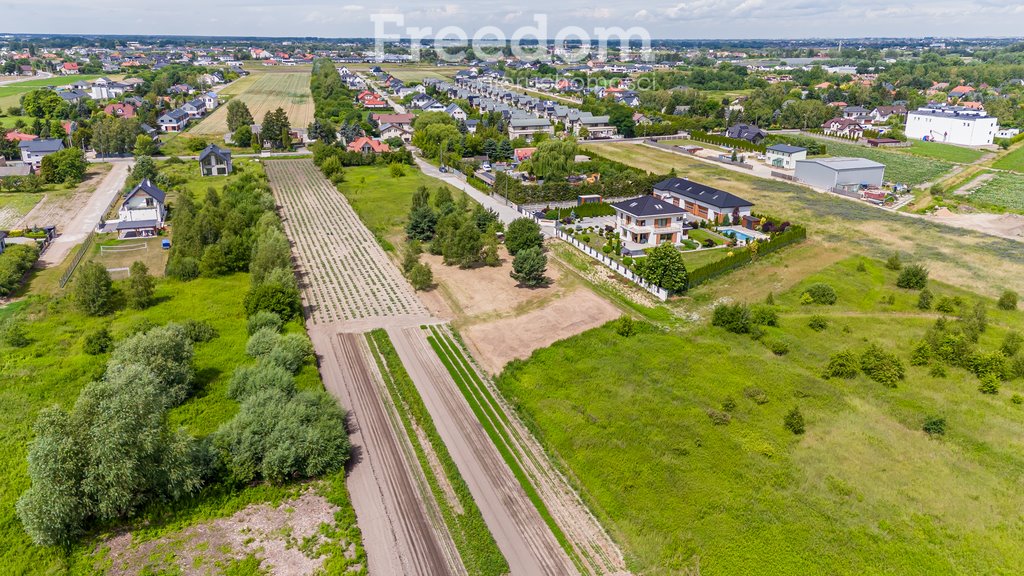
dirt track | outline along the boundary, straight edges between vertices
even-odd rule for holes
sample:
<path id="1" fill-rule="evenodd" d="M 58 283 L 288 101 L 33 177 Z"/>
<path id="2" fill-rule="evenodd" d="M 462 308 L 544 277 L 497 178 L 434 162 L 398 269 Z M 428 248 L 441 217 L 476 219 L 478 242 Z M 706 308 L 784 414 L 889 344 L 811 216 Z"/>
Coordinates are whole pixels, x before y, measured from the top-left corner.
<path id="1" fill-rule="evenodd" d="M 441 436 L 449 450 L 507 561 L 513 574 L 532 575 L 566 575 L 578 573 L 476 418 L 457 386 L 425 338 L 423 330 L 417 327 L 388 330 L 389 336 L 432 416 Z"/>

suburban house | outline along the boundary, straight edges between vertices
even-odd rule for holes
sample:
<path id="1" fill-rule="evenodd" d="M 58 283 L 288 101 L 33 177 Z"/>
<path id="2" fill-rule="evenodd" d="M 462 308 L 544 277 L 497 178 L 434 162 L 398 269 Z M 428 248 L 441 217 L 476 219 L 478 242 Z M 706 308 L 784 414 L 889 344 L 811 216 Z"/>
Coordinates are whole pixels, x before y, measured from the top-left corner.
<path id="1" fill-rule="evenodd" d="M 18 145 L 21 155 L 22 161 L 36 169 L 40 166 L 42 159 L 46 156 L 64 149 L 63 141 L 59 139 L 36 139 L 34 140 L 26 140 L 20 141 Z"/>
<path id="2" fill-rule="evenodd" d="M 972 87 L 964 85 L 956 87 L 948 92 L 948 98 L 953 99 L 959 99 L 967 96 L 973 93 L 976 90 Z"/>
<path id="3" fill-rule="evenodd" d="M 66 62 L 60 67 L 59 72 L 62 75 L 75 75 L 79 74 L 79 64 L 72 62 Z"/>
<path id="4" fill-rule="evenodd" d="M 112 103 L 104 107 L 104 113 L 113 116 L 121 118 L 134 118 L 136 109 L 133 105 L 125 103 Z"/>
<path id="5" fill-rule="evenodd" d="M 383 127 L 385 124 L 389 124 L 407 129 L 411 131 L 415 116 L 414 114 L 379 114 L 375 113 L 371 117 L 374 122 L 376 122 L 379 127 Z"/>
<path id="6" fill-rule="evenodd" d="M 16 177 L 27 176 L 32 173 L 32 166 L 29 164 L 21 162 L 8 163 L 6 159 L 2 156 L 0 156 L 0 179 L 8 177 Z"/>
<path id="7" fill-rule="evenodd" d="M 536 147 L 527 147 L 523 148 L 515 148 L 513 152 L 513 157 L 516 163 L 521 163 L 531 158 L 533 154 L 537 149 Z"/>
<path id="8" fill-rule="evenodd" d="M 6 132 L 5 139 L 9 141 L 27 141 L 39 139 L 37 135 L 24 133 L 16 129 Z"/>
<path id="9" fill-rule="evenodd" d="M 479 125 L 480 121 L 476 119 L 469 119 L 465 121 L 465 125 L 467 129 L 467 132 L 471 134 L 475 134 Z"/>
<path id="10" fill-rule="evenodd" d="M 189 117 L 194 118 L 200 118 L 206 113 L 206 108 L 202 99 L 196 98 L 182 105 L 180 109 L 188 114 Z"/>
<path id="11" fill-rule="evenodd" d="M 863 134 L 864 128 L 858 121 L 851 118 L 846 118 L 838 117 L 827 121 L 822 126 L 823 132 L 827 135 L 852 138 L 860 138 Z"/>
<path id="12" fill-rule="evenodd" d="M 382 139 L 387 140 L 394 138 L 398 138 L 406 143 L 410 143 L 412 139 L 412 130 L 399 125 L 393 124 L 383 124 L 380 128 L 380 134 Z"/>
<path id="13" fill-rule="evenodd" d="M 665 201 L 682 208 L 690 214 L 703 219 L 718 223 L 731 220 L 738 221 L 744 216 L 749 216 L 753 207 L 752 203 L 730 193 L 683 178 L 669 178 L 654 185 L 654 195 Z"/>
<path id="14" fill-rule="evenodd" d="M 785 144 L 776 144 L 766 148 L 766 162 L 773 167 L 786 169 L 790 170 L 795 168 L 795 161 L 806 159 L 807 153 L 807 149 L 802 147 Z"/>
<path id="15" fill-rule="evenodd" d="M 903 117 L 907 115 L 907 107 L 900 105 L 895 105 L 891 106 L 879 106 L 873 109 L 870 115 L 873 123 L 886 123 L 892 116 Z"/>
<path id="16" fill-rule="evenodd" d="M 366 154 L 371 153 L 389 152 L 390 148 L 387 144 L 378 140 L 364 136 L 356 139 L 347 145 L 347 151 L 354 151 Z"/>
<path id="17" fill-rule="evenodd" d="M 513 139 L 521 137 L 528 141 L 532 140 L 533 135 L 538 132 L 542 132 L 553 136 L 553 126 L 547 119 L 532 117 L 520 117 L 511 119 L 508 126 L 509 138 Z"/>
<path id="18" fill-rule="evenodd" d="M 589 115 L 579 117 L 578 126 L 587 128 L 589 138 L 596 139 L 610 138 L 616 135 L 617 131 L 615 126 L 610 123 L 610 117 L 606 115 L 598 116 Z"/>
<path id="19" fill-rule="evenodd" d="M 101 78 L 92 83 L 90 96 L 96 100 L 104 100 L 121 97 L 128 90 L 128 86 L 122 83 L 113 81 L 106 78 Z"/>
<path id="20" fill-rule="evenodd" d="M 166 132 L 179 132 L 184 130 L 188 122 L 190 117 L 188 113 L 182 109 L 178 108 L 165 113 L 158 118 L 158 123 L 161 131 Z"/>
<path id="21" fill-rule="evenodd" d="M 165 207 L 165 193 L 147 178 L 137 185 L 127 194 L 122 202 L 118 212 L 119 220 L 116 226 L 119 238 L 131 238 L 155 236 L 159 229 L 163 227 L 166 214 Z"/>
<path id="22" fill-rule="evenodd" d="M 211 91 L 203 94 L 199 98 L 203 103 L 207 112 L 210 112 L 216 109 L 219 104 L 219 98 L 217 93 Z"/>
<path id="23" fill-rule="evenodd" d="M 737 123 L 727 129 L 726 136 L 730 138 L 746 140 L 755 144 L 759 143 L 768 135 L 755 125 L 743 123 Z"/>
<path id="24" fill-rule="evenodd" d="M 908 139 L 920 139 L 969 146 L 992 145 L 998 126 L 998 119 L 987 115 L 984 110 L 974 110 L 958 106 L 930 105 L 908 113 L 905 133 Z"/>
<path id="25" fill-rule="evenodd" d="M 846 106 L 843 110 L 842 114 L 844 118 L 860 120 L 869 116 L 869 112 L 866 108 L 859 106 Z"/>
<path id="26" fill-rule="evenodd" d="M 216 145 L 210 144 L 200 154 L 198 159 L 202 176 L 221 176 L 230 174 L 233 168 L 232 164 L 231 151 L 217 147 Z"/>
<path id="27" fill-rule="evenodd" d="M 996 138 L 1007 139 L 1013 138 L 1019 134 L 1020 130 L 1016 128 L 1001 128 L 996 132 L 995 136 Z"/>
<path id="28" fill-rule="evenodd" d="M 799 181 L 821 189 L 830 190 L 837 189 L 858 189 L 865 186 L 880 187 L 883 181 L 885 165 L 865 158 L 845 157 L 824 158 L 800 160 L 796 162 L 795 178 Z"/>
<path id="29" fill-rule="evenodd" d="M 684 238 L 691 227 L 687 224 L 687 211 L 671 202 L 660 199 L 652 195 L 647 195 L 641 197 L 611 204 L 616 216 L 616 231 L 623 241 L 637 245 L 642 248 L 653 247 L 663 243 L 678 244 Z M 632 247 L 627 244 L 627 249 Z"/>
<path id="30" fill-rule="evenodd" d="M 444 111 L 448 115 L 452 118 L 457 121 L 464 121 L 468 118 L 466 112 L 461 109 L 458 105 L 453 103 L 446 107 Z"/>

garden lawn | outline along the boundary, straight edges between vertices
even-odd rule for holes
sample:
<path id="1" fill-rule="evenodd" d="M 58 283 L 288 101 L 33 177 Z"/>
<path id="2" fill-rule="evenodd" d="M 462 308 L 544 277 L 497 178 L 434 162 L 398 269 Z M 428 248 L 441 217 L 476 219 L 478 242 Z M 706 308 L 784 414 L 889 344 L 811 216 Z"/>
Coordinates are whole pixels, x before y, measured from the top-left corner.
<path id="1" fill-rule="evenodd" d="M 781 358 L 748 336 L 728 333 L 705 322 L 684 331 L 647 330 L 625 339 L 609 325 L 557 343 L 507 367 L 496 383 L 546 446 L 566 467 L 593 511 L 623 547 L 629 568 L 639 574 L 676 574 L 699 569 L 701 574 L 866 574 L 884 570 L 897 574 L 1011 573 L 1024 563 L 1019 471 L 1024 465 L 1024 407 L 1010 402 L 1010 395 L 1024 390 L 1020 380 L 1004 383 L 998 396 L 979 394 L 977 377 L 954 367 L 944 379 L 930 376 L 928 367 L 909 367 L 910 348 L 938 316 L 916 310 L 916 293 L 895 288 L 895 274 L 872 259 L 863 273 L 855 269 L 859 258 L 851 258 L 811 275 L 793 289 L 777 295 L 781 327 L 768 329 L 767 339 L 787 342 L 791 351 Z M 849 347 L 860 350 L 875 342 L 895 352 L 907 368 L 907 379 L 890 389 L 859 375 L 851 380 L 822 380 L 818 375 L 831 354 Z M 989 326 L 978 347 L 985 352 L 996 348 L 1009 327 L 1024 329 L 1021 313 L 997 311 L 989 300 Z M 836 306 L 801 306 L 800 295 L 810 283 L 824 281 L 835 287 L 840 297 Z M 807 434 L 797 437 L 782 426 L 785 413 L 797 405 L 806 419 Z M 920 430 L 925 417 L 933 415 L 947 419 L 946 436 L 933 440 Z M 736 403 L 727 426 L 712 425 L 707 410 L 723 411 L 728 398 Z M 806 326 L 812 313 L 825 316 L 829 325 L 822 333 Z M 933 282 L 931 287 L 938 295 L 966 293 Z M 761 389 L 768 403 L 756 403 L 751 386 Z M 894 305 L 881 303 L 892 293 Z"/>
<path id="2" fill-rule="evenodd" d="M 173 162 L 161 161 L 157 163 L 159 172 L 168 176 L 179 183 L 174 185 L 167 191 L 171 202 L 175 199 L 178 192 L 187 190 L 191 192 L 197 201 L 203 201 L 209 188 L 214 188 L 219 192 L 245 172 L 255 170 L 258 174 L 263 174 L 263 165 L 257 160 L 245 158 L 235 158 L 233 162 L 233 173 L 226 176 L 201 176 L 199 165 L 195 160 L 184 160 L 180 162 Z"/>
<path id="3" fill-rule="evenodd" d="M 699 250 L 685 250 L 681 252 L 683 257 L 684 262 L 688 271 L 690 271 L 708 264 L 719 261 L 727 256 L 732 252 L 738 252 L 746 250 L 746 248 L 738 247 L 734 248 L 705 249 Z"/>
<path id="4" fill-rule="evenodd" d="M 0 230 L 7 230 L 12 227 L 35 207 L 43 197 L 41 193 L 21 192 L 15 193 L 0 193 Z"/>
<path id="5" fill-rule="evenodd" d="M 900 151 L 909 153 L 918 156 L 937 159 L 955 163 L 968 164 L 974 163 L 985 155 L 984 151 L 976 149 L 935 142 L 931 142 L 918 140 L 911 140 L 911 147 L 896 149 Z"/>
<path id="6" fill-rule="evenodd" d="M 386 247 L 388 243 L 393 243 L 404 238 L 404 231 L 412 201 L 412 196 L 420 186 L 426 186 L 432 191 L 441 186 L 447 186 L 456 200 L 463 194 L 457 189 L 425 175 L 414 166 L 403 165 L 405 175 L 397 178 L 391 175 L 389 166 L 370 165 L 349 167 L 345 168 L 345 180 L 339 188 L 359 217 L 379 241 Z"/>
<path id="7" fill-rule="evenodd" d="M 828 155 L 835 157 L 857 157 L 866 158 L 886 165 L 884 180 L 915 186 L 925 182 L 934 181 L 951 170 L 953 166 L 950 161 L 927 157 L 920 155 L 909 154 L 839 142 L 830 140 L 827 144 Z"/>
<path id="8" fill-rule="evenodd" d="M 999 169 L 1010 170 L 1020 172 L 1024 172 L 1024 145 L 1020 145 L 1014 150 L 1003 156 L 993 163 L 993 167 Z"/>
<path id="9" fill-rule="evenodd" d="M 14 127 L 18 120 L 20 120 L 30 127 L 35 118 L 27 116 L 0 116 L 0 127 L 10 129 Z"/>
<path id="10" fill-rule="evenodd" d="M 93 75 L 78 75 L 71 77 L 55 77 L 34 79 L 0 86 L 0 106 L 4 111 L 13 106 L 20 106 L 20 100 L 23 95 L 33 90 L 49 86 L 56 87 L 69 85 L 74 82 L 94 80 L 103 76 L 99 74 Z M 107 77 L 118 80 L 124 77 L 119 75 L 107 76 Z"/>
<path id="11" fill-rule="evenodd" d="M 1024 212 L 1024 176 L 1007 173 L 995 173 L 993 177 L 985 182 L 969 195 L 969 199 L 973 202 L 983 206 L 987 206 L 1019 212 Z"/>

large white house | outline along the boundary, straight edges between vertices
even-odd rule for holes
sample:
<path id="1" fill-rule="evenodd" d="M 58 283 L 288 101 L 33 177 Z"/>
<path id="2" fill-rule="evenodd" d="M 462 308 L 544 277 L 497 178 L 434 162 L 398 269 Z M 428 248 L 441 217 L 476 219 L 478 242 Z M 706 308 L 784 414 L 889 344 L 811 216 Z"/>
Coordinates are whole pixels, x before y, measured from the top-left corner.
<path id="1" fill-rule="evenodd" d="M 635 248 L 631 244 L 641 247 L 653 247 L 663 243 L 678 244 L 684 238 L 691 227 L 687 223 L 685 209 L 674 204 L 651 195 L 641 197 L 620 202 L 611 205 L 616 214 L 616 229 L 618 234 L 627 244 L 627 248 Z"/>
<path id="2" fill-rule="evenodd" d="M 766 162 L 773 167 L 787 169 L 794 169 L 796 161 L 806 159 L 808 150 L 802 147 L 785 144 L 776 144 L 766 148 Z"/>
<path id="3" fill-rule="evenodd" d="M 131 238 L 155 236 L 158 230 L 163 227 L 166 215 L 165 202 L 165 193 L 147 178 L 137 185 L 127 194 L 122 202 L 118 212 L 119 220 L 116 227 L 120 238 Z"/>
<path id="4" fill-rule="evenodd" d="M 968 146 L 991 145 L 998 130 L 998 121 L 995 117 L 989 116 L 984 111 L 957 106 L 930 105 L 908 113 L 905 133 L 908 139 L 919 139 Z"/>

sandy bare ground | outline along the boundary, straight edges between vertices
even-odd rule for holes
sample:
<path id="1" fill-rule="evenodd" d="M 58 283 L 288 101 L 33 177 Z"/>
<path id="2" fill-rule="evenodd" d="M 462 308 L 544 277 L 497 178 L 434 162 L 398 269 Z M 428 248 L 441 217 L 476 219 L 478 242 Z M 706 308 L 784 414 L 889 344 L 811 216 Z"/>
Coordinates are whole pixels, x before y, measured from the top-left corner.
<path id="1" fill-rule="evenodd" d="M 620 316 L 622 312 L 569 275 L 549 256 L 548 276 L 552 281 L 547 287 L 533 289 L 520 286 L 510 277 L 511 259 L 502 249 L 503 264 L 499 267 L 484 267 L 467 270 L 443 265 L 440 257 L 426 254 L 422 257 L 432 267 L 437 287 L 421 296 L 424 303 L 434 314 L 453 321 L 483 368 L 489 373 L 497 374 L 509 360 L 527 358 L 534 351 L 560 340 L 601 325 Z"/>
<path id="2" fill-rule="evenodd" d="M 101 547 L 109 548 L 105 558 L 110 563 L 106 573 L 115 576 L 162 572 L 201 575 L 221 573 L 227 563 L 254 555 L 262 561 L 260 567 L 277 576 L 306 576 L 320 573 L 325 559 L 315 550 L 330 540 L 319 531 L 322 526 L 334 526 L 337 508 L 314 490 L 308 489 L 301 496 L 274 507 L 266 504 L 251 505 L 229 517 L 202 523 L 154 540 L 134 544 L 132 533 L 121 534 L 105 542 Z M 353 542 L 339 542 L 344 547 L 348 547 L 348 554 L 354 554 Z M 360 566 L 356 563 L 345 572 L 359 572 Z"/>
<path id="3" fill-rule="evenodd" d="M 963 228 L 1001 237 L 1020 241 L 1024 240 L 1024 216 L 1016 214 L 1000 214 L 982 213 L 960 214 L 954 213 L 945 208 L 941 208 L 927 218 L 931 220 L 959 228 Z"/>

